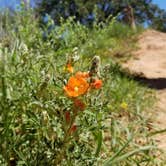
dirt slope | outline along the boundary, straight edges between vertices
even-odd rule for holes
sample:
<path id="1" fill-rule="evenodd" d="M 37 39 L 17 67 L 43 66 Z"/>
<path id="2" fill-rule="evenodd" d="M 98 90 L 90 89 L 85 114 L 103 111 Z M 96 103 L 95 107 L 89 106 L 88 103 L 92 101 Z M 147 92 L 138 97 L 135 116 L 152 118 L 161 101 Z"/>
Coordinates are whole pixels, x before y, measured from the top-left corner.
<path id="1" fill-rule="evenodd" d="M 124 67 L 129 69 L 131 73 L 138 75 L 143 78 L 145 82 L 149 84 L 152 88 L 156 89 L 157 99 L 156 105 L 154 109 L 154 116 L 155 118 L 153 124 L 155 128 L 159 130 L 161 129 L 162 130 L 166 129 L 166 33 L 162 33 L 157 31 L 151 30 L 147 30 L 139 37 L 139 41 L 138 44 L 139 48 L 138 51 L 134 52 L 134 57 L 127 62 L 127 63 L 123 65 Z M 155 138 L 158 143 L 159 147 L 166 151 L 166 131 L 155 136 Z"/>
<path id="2" fill-rule="evenodd" d="M 134 53 L 134 58 L 127 62 L 126 66 L 130 68 L 131 71 L 135 73 L 139 73 L 143 74 L 146 78 L 166 78 L 166 34 L 157 31 L 151 30 L 147 30 L 149 31 L 145 31 L 139 38 L 139 47 L 140 49 Z"/>

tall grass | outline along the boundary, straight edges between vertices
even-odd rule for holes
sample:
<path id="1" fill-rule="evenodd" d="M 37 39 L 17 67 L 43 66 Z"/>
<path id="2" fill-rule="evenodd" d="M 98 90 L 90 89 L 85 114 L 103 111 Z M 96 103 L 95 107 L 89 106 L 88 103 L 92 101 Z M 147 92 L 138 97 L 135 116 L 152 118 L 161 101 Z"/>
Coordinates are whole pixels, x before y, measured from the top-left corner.
<path id="1" fill-rule="evenodd" d="M 114 55 L 114 50 L 119 51 L 125 57 L 125 53 L 120 48 L 132 49 L 135 33 L 130 28 L 115 21 L 101 25 L 95 25 L 91 30 L 79 23 L 75 23 L 71 17 L 66 21 L 62 21 L 61 26 L 56 27 L 51 19 L 46 26 L 41 26 L 39 20 L 34 16 L 33 11 L 27 11 L 21 10 L 15 14 L 10 22 L 8 16 L 3 17 L 5 25 L 1 25 L 1 30 L 5 35 L 1 36 L 0 43 L 0 81 L 0 120 L 0 165 L 79 165 L 121 165 L 160 165 L 161 161 L 156 157 L 157 151 L 154 141 L 147 136 L 149 132 L 148 124 L 149 118 L 145 110 L 152 105 L 152 92 L 148 89 L 139 84 L 123 73 L 119 65 L 115 63 L 111 55 Z M 77 98 L 86 106 L 83 109 L 75 106 L 73 102 L 75 99 L 68 97 L 64 92 L 63 88 L 71 77 L 78 71 L 86 71 L 90 70 L 91 60 L 96 53 L 101 59 L 101 63 L 97 70 L 99 79 L 103 82 L 102 88 L 97 90 L 90 90 L 85 94 Z M 68 73 L 66 65 L 69 60 L 74 69 L 74 73 Z M 76 124 L 77 128 L 70 130 L 72 124 Z M 124 48 L 123 46 L 126 40 L 130 42 Z M 71 121 L 66 116 L 70 111 Z M 78 111 L 75 116 L 74 110 Z"/>

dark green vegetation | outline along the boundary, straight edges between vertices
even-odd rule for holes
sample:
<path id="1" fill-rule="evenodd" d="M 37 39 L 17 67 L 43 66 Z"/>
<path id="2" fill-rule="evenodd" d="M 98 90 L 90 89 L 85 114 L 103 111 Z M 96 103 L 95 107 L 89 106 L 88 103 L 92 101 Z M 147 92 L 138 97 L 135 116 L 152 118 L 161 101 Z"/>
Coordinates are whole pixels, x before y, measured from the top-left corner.
<path id="1" fill-rule="evenodd" d="M 56 23 L 59 23 L 60 17 L 62 17 L 66 19 L 71 16 L 75 16 L 75 20 L 79 21 L 84 24 L 92 26 L 93 22 L 95 21 L 99 22 L 104 21 L 109 18 L 116 17 L 120 21 L 129 25 L 137 24 L 138 25 L 146 23 L 148 25 L 158 30 L 160 30 L 166 32 L 166 11 L 160 9 L 157 5 L 153 4 L 152 0 L 138 0 L 140 1 L 132 0 L 94 0 L 92 1 L 82 0 L 39 0 L 37 4 L 38 4 L 36 11 L 44 16 L 46 12 L 47 13 L 50 14 Z"/>
<path id="2" fill-rule="evenodd" d="M 132 31 L 128 26 L 118 23 L 113 18 L 111 22 L 102 23 L 102 29 L 100 24 L 94 24 L 91 30 L 70 18 L 65 21 L 62 21 L 59 27 L 48 32 L 48 27 L 54 23 L 50 18 L 46 26 L 41 27 L 39 20 L 35 18 L 33 11 L 29 10 L 21 10 L 11 19 L 7 13 L 3 15 L 3 23 L 0 28 L 0 130 L 0 165 L 8 165 L 47 166 L 57 165 L 68 166 L 103 165 L 107 166 L 114 165 L 118 166 L 135 165 L 148 165 L 152 166 L 157 165 L 161 165 L 161 161 L 156 155 L 158 151 L 154 141 L 148 136 L 149 132 L 148 124 L 149 120 L 148 114 L 145 110 L 152 105 L 153 96 L 150 90 L 134 81 L 123 72 L 118 64 L 114 60 L 118 55 L 122 58 L 129 55 L 131 50 L 135 45 L 135 40 L 137 33 Z M 68 59 L 72 57 L 74 60 L 74 71 L 88 71 L 91 64 L 91 60 L 97 53 L 101 58 L 101 64 L 100 71 L 103 84 L 101 89 L 78 97 L 87 105 L 83 111 L 79 110 L 75 121 L 77 129 L 73 135 L 66 135 L 66 129 L 67 121 L 65 116 L 67 111 L 73 113 L 73 102 L 64 92 L 63 88 L 71 74 L 66 71 L 65 67 Z"/>

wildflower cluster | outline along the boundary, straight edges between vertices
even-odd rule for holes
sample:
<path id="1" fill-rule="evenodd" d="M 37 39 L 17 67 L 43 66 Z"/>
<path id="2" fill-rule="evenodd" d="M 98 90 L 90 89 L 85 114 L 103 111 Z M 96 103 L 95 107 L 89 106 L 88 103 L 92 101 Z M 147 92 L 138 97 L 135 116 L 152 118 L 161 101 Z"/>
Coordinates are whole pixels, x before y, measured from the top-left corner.
<path id="1" fill-rule="evenodd" d="M 102 85 L 102 80 L 98 79 L 97 76 L 99 72 L 98 65 L 100 62 L 101 61 L 95 62 L 96 59 L 94 57 L 94 60 L 92 62 L 92 66 L 90 71 L 88 72 L 83 72 L 77 71 L 75 75 L 70 77 L 66 86 L 64 86 L 64 89 L 66 93 L 69 97 L 78 97 L 78 96 L 86 94 L 90 89 L 100 89 Z M 67 63 L 67 70 L 71 73 L 73 73 L 74 70 L 71 64 Z M 97 55 L 96 57 L 98 58 Z"/>
<path id="2" fill-rule="evenodd" d="M 68 82 L 66 86 L 64 86 L 64 89 L 65 91 L 69 97 L 77 97 L 86 93 L 89 87 L 89 84 L 87 80 L 88 76 L 88 73 L 77 72 L 75 75 L 70 77 Z"/>
<path id="3" fill-rule="evenodd" d="M 68 132 L 70 134 L 75 132 L 77 128 L 77 127 L 74 123 L 74 121 L 78 112 L 78 111 L 82 111 L 84 110 L 86 105 L 85 104 L 81 99 L 77 99 L 81 96 L 85 95 L 91 91 L 93 89 L 100 89 L 102 86 L 102 80 L 98 78 L 99 70 L 99 68 L 100 58 L 97 56 L 96 55 L 92 61 L 92 65 L 89 72 L 83 72 L 79 71 L 74 74 L 73 75 L 74 70 L 73 65 L 72 67 L 71 61 L 68 61 L 66 65 L 69 72 L 70 73 L 72 73 L 72 75 L 69 79 L 67 83 L 63 88 L 66 94 L 73 102 L 73 110 L 70 112 L 65 112 L 65 119 L 67 124 L 71 124 L 70 125 Z M 71 118 L 71 112 L 73 116 Z M 98 60 L 96 63 L 96 59 Z"/>

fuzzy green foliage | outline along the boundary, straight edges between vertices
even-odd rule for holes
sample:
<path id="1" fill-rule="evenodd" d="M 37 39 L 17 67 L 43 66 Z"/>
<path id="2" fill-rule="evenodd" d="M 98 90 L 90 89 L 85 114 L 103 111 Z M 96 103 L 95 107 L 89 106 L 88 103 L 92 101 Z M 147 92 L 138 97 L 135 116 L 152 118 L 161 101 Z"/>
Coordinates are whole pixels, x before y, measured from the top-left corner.
<path id="1" fill-rule="evenodd" d="M 148 117 L 144 110 L 151 105 L 151 101 L 152 92 L 134 81 L 121 71 L 120 67 L 112 60 L 111 56 L 108 57 L 110 48 L 115 49 L 122 43 L 118 41 L 131 40 L 134 34 L 129 28 L 114 21 L 100 28 L 100 25 L 94 25 L 94 29 L 89 29 L 78 23 L 74 23 L 71 18 L 65 22 L 62 21 L 61 26 L 47 34 L 47 38 L 43 39 L 43 34 L 49 25 L 45 27 L 41 28 L 39 22 L 34 16 L 32 11 L 20 11 L 14 18 L 13 23 L 1 28 L 7 38 L 1 37 L 0 44 L 0 139 L 0 165 L 38 165 L 42 166 L 49 165 L 66 165 L 70 166 L 99 165 L 159 165 L 160 161 L 154 156 L 157 151 L 153 141 L 147 137 L 149 132 L 148 127 Z M 63 88 L 72 74 L 68 73 L 65 68 L 68 58 L 74 58 L 73 62 L 74 72 L 79 71 L 89 71 L 91 64 L 90 60 L 98 52 L 101 58 L 100 75 L 103 85 L 101 89 L 97 90 L 93 90 L 78 98 L 86 105 L 84 109 L 74 107 L 73 100 L 65 94 Z M 70 112 L 70 116 L 72 122 L 65 117 L 66 112 Z M 69 130 L 72 124 L 77 124 L 77 129 Z M 62 39 L 62 33 L 68 31 L 66 36 Z M 73 113 L 76 109 L 77 114 Z"/>

